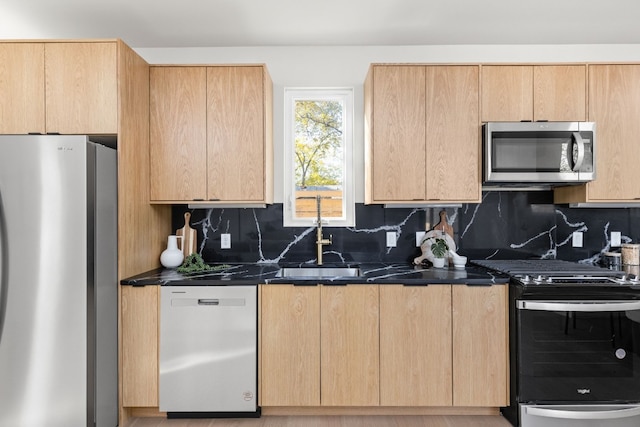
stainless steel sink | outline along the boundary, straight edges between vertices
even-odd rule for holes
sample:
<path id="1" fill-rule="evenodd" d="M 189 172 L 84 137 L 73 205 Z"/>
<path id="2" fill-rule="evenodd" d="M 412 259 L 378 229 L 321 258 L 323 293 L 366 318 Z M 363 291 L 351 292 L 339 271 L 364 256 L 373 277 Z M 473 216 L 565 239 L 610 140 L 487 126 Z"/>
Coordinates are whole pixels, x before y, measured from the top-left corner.
<path id="1" fill-rule="evenodd" d="M 309 280 L 327 278 L 359 277 L 360 275 L 360 269 L 356 267 L 287 267 L 279 269 L 281 270 L 276 273 L 276 277 L 287 278 L 309 279 Z"/>

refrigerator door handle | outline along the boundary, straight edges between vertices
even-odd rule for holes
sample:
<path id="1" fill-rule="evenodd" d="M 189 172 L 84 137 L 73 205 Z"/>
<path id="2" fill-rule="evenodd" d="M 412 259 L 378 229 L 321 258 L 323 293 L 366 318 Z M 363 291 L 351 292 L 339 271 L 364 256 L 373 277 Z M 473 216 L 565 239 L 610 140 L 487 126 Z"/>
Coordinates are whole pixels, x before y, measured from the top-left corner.
<path id="1" fill-rule="evenodd" d="M 1 190 L 0 193 L 0 345 L 2 342 L 2 338 L 6 314 L 8 291 L 8 270 L 9 266 L 8 259 L 8 236 L 6 223 L 6 219 Z"/>

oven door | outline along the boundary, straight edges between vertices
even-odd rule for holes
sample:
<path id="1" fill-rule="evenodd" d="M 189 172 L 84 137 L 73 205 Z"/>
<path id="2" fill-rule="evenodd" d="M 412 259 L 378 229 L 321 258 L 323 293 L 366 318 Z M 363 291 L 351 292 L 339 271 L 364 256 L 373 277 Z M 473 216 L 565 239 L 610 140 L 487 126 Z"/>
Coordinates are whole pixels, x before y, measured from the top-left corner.
<path id="1" fill-rule="evenodd" d="M 517 341 L 518 401 L 522 403 L 564 402 L 568 403 L 579 402 L 640 402 L 640 301 L 521 301 L 516 301 L 516 310 L 518 333 Z"/>

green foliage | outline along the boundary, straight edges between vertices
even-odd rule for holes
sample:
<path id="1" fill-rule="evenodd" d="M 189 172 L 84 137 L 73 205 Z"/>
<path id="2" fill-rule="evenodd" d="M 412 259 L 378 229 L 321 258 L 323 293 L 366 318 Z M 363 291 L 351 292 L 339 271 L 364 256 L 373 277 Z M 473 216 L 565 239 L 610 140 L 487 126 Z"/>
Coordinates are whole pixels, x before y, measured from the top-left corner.
<path id="1" fill-rule="evenodd" d="M 187 256 L 184 261 L 182 265 L 177 268 L 177 272 L 184 274 L 204 272 L 210 272 L 222 270 L 231 267 L 225 264 L 213 266 L 206 264 L 200 255 L 196 253 Z"/>
<path id="2" fill-rule="evenodd" d="M 303 188 L 313 185 L 342 185 L 342 170 L 341 165 L 336 163 L 336 159 L 342 158 L 342 105 L 339 101 L 299 100 L 295 104 L 295 161 L 296 187 Z"/>
<path id="3" fill-rule="evenodd" d="M 443 239 L 437 238 L 433 244 L 431 246 L 431 250 L 433 254 L 436 258 L 444 258 L 449 248 L 445 240 Z"/>

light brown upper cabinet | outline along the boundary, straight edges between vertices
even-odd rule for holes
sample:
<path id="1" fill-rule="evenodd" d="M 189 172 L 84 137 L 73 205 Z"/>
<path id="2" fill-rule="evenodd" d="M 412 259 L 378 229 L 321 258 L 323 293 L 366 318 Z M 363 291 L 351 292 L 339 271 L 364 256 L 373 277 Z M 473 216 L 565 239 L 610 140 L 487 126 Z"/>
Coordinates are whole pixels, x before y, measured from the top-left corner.
<path id="1" fill-rule="evenodd" d="M 640 127 L 640 65 L 604 65 L 589 65 L 589 121 L 596 122 L 596 180 L 582 186 L 562 187 L 556 188 L 554 192 L 555 203 L 617 203 L 640 203 L 640 186 L 638 176 L 638 159 L 640 159 L 640 144 L 638 140 Z"/>
<path id="2" fill-rule="evenodd" d="M 151 67 L 150 116 L 151 148 L 150 152 L 151 174 L 151 201 L 155 203 L 272 203 L 273 197 L 272 95 L 272 84 L 265 66 L 209 66 L 203 67 L 159 66 Z"/>
<path id="3" fill-rule="evenodd" d="M 62 134 L 115 134 L 118 130 L 118 95 L 117 46 L 115 42 L 98 43 L 91 42 L 87 43 L 46 43 L 45 48 L 45 72 L 46 128 L 48 133 L 55 132 Z"/>
<path id="4" fill-rule="evenodd" d="M 155 67 L 151 66 L 150 71 L 150 162 L 151 166 L 150 193 L 151 200 L 193 200 L 206 198 L 207 153 L 206 126 L 206 67 Z"/>
<path id="5" fill-rule="evenodd" d="M 479 92 L 479 66 L 465 66 L 375 65 L 370 67 L 365 83 L 365 203 L 406 203 L 479 202 L 481 193 L 480 171 Z"/>
<path id="6" fill-rule="evenodd" d="M 0 110 L 0 134 L 8 134 L 45 133 L 44 71 L 44 43 L 0 43 L 0 50 Z"/>
<path id="7" fill-rule="evenodd" d="M 586 65 L 486 65 L 481 68 L 482 80 L 482 122 L 500 121 L 585 121 L 587 108 Z"/>
<path id="8" fill-rule="evenodd" d="M 45 133 L 76 134 L 116 134 L 118 130 L 118 91 L 117 42 L 92 42 L 0 43 L 0 91 L 3 95 L 0 100 L 0 133 L 10 134 Z"/>

